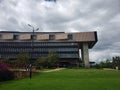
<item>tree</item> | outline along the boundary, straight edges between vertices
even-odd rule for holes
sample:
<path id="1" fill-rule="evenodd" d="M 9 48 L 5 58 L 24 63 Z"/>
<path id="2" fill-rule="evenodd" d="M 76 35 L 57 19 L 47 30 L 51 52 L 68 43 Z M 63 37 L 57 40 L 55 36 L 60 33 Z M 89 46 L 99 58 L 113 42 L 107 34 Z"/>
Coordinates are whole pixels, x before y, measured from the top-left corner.
<path id="1" fill-rule="evenodd" d="M 108 68 L 112 68 L 112 64 L 108 58 L 105 63 L 105 67 Z"/>
<path id="2" fill-rule="evenodd" d="M 29 64 L 29 54 L 25 52 L 21 53 L 19 53 L 17 60 L 18 65 L 21 67 L 25 66 L 25 65 Z"/>
<path id="3" fill-rule="evenodd" d="M 43 68 L 45 65 L 47 61 L 47 58 L 39 58 L 36 60 L 36 64 L 37 68 L 42 69 L 43 69 Z"/>
<path id="4" fill-rule="evenodd" d="M 118 56 L 112 58 L 113 68 L 120 69 L 120 57 Z"/>
<path id="5" fill-rule="evenodd" d="M 56 52 L 54 51 L 50 51 L 47 58 L 48 66 L 52 67 L 57 66 L 58 66 L 59 61 L 60 59 Z"/>
<path id="6" fill-rule="evenodd" d="M 104 68 L 104 62 L 102 61 L 101 60 L 99 64 L 100 68 Z"/>

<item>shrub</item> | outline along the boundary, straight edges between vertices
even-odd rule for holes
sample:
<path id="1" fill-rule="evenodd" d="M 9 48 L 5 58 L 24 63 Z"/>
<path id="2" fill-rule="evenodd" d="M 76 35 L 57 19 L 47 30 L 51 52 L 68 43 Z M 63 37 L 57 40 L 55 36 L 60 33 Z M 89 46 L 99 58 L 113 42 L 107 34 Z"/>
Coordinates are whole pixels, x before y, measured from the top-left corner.
<path id="1" fill-rule="evenodd" d="M 8 67 L 4 64 L 0 63 L 0 81 L 5 81 L 14 79 L 14 73 L 8 69 Z"/>

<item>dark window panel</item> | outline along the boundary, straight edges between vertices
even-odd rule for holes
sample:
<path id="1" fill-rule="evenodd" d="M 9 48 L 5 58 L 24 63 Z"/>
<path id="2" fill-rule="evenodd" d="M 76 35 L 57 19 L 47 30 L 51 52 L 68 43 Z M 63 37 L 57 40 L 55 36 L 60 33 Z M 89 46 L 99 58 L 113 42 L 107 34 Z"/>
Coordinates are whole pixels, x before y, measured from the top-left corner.
<path id="1" fill-rule="evenodd" d="M 68 34 L 68 40 L 72 40 L 73 39 L 73 35 L 72 34 Z"/>
<path id="2" fill-rule="evenodd" d="M 19 40 L 19 35 L 14 35 L 13 38 L 15 40 Z"/>
<path id="3" fill-rule="evenodd" d="M 37 38 L 37 36 L 35 35 L 31 35 L 31 40 L 36 40 Z"/>
<path id="4" fill-rule="evenodd" d="M 2 39 L 2 35 L 0 33 L 0 39 Z"/>
<path id="5" fill-rule="evenodd" d="M 55 40 L 55 35 L 49 35 L 49 39 L 51 40 Z"/>

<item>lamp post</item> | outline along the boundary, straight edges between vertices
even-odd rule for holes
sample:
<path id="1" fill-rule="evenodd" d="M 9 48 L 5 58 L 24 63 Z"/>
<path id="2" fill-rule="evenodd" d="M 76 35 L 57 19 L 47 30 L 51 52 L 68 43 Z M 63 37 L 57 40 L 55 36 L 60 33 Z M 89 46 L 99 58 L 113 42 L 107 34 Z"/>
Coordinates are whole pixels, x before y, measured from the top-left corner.
<path id="1" fill-rule="evenodd" d="M 32 37 L 31 35 L 32 43 L 32 47 L 33 59 L 34 57 L 34 32 L 39 30 L 39 28 L 35 29 L 34 28 L 32 25 L 28 24 L 29 27 L 32 27 Z M 32 77 L 32 63 L 30 59 L 29 70 L 29 76 L 31 80 Z"/>

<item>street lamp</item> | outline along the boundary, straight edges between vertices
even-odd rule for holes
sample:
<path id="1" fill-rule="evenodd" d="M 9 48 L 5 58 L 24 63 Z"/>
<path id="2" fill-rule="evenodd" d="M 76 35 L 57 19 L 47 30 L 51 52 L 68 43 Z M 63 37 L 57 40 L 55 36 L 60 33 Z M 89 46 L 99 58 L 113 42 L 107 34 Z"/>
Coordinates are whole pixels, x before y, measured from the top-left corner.
<path id="1" fill-rule="evenodd" d="M 34 28 L 32 25 L 28 24 L 28 26 L 32 27 L 32 38 L 31 36 L 32 42 L 32 52 L 34 56 L 34 32 L 39 30 L 39 28 L 35 29 Z M 32 77 L 32 63 L 30 59 L 29 69 L 30 73 L 29 76 L 31 80 Z M 34 58 L 34 57 L 33 56 L 33 58 Z"/>

